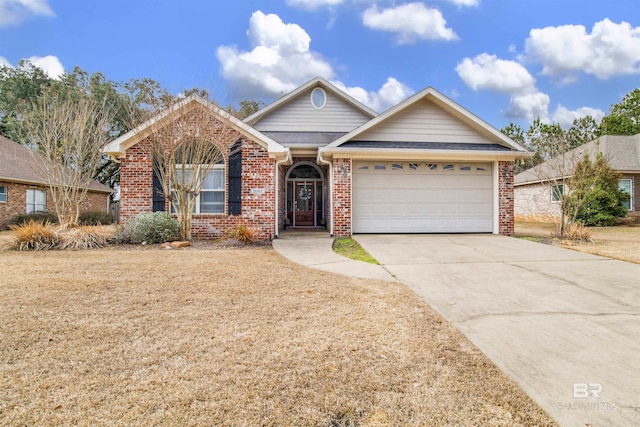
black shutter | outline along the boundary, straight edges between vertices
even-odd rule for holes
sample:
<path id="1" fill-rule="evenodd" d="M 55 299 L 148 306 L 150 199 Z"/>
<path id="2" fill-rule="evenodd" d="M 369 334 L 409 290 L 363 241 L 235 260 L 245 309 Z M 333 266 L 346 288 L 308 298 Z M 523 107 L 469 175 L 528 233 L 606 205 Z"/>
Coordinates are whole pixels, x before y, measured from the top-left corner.
<path id="1" fill-rule="evenodd" d="M 235 143 L 231 149 L 231 153 L 229 157 L 228 174 L 228 183 L 229 193 L 228 197 L 229 203 L 229 215 L 241 215 L 242 183 L 242 141 L 240 140 Z"/>
<path id="2" fill-rule="evenodd" d="M 155 167 L 153 170 L 153 182 L 152 205 L 152 212 L 165 211 L 165 198 L 162 186 L 159 178 L 156 172 Z"/>

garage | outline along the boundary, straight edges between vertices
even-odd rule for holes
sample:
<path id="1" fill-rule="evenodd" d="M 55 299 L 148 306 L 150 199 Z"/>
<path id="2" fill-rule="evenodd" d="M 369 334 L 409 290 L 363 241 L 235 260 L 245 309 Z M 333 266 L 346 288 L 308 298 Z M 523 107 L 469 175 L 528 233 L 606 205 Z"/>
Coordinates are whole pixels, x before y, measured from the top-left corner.
<path id="1" fill-rule="evenodd" d="M 493 184 L 492 163 L 432 162 L 402 162 L 354 161 L 352 189 L 353 216 L 352 221 L 354 233 L 476 233 L 493 231 Z"/>

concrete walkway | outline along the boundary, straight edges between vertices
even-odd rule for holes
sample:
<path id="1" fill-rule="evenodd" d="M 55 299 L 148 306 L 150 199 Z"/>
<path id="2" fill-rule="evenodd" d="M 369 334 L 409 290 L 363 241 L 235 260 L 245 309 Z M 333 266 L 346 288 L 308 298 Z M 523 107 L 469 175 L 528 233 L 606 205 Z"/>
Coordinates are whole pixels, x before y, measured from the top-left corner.
<path id="1" fill-rule="evenodd" d="M 563 426 L 640 426 L 640 266 L 518 239 L 492 235 L 356 235 L 356 240 L 384 266 L 374 266 L 358 276 L 378 278 L 396 278 L 408 286 L 461 331 L 502 370 Z M 347 275 L 359 273 L 356 261 L 345 261 L 331 251 L 331 238 L 326 234 L 301 234 L 274 241 L 274 247 L 288 258 L 308 266 Z"/>
<path id="2" fill-rule="evenodd" d="M 333 239 L 328 232 L 318 231 L 283 231 L 278 238 L 272 242 L 274 248 L 285 257 L 299 264 L 321 270 L 355 277 L 385 280 L 395 280 L 383 267 L 363 262 L 352 260 L 336 254 L 332 249 Z"/>

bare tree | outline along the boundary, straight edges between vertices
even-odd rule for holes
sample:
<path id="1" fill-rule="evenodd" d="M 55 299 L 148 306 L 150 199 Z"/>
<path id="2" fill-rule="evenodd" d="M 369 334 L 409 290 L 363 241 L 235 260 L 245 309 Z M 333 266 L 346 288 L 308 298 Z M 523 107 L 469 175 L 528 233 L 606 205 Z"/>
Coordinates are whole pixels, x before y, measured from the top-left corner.
<path id="1" fill-rule="evenodd" d="M 210 188 L 219 182 L 224 190 L 225 162 L 238 148 L 231 149 L 239 138 L 239 134 L 229 121 L 232 116 L 216 105 L 203 99 L 197 93 L 181 100 L 175 99 L 161 112 L 152 108 L 148 110 L 149 119 L 145 126 L 147 151 L 153 163 L 153 169 L 161 186 L 164 197 L 168 202 L 171 213 L 180 221 L 183 238 L 191 241 L 193 214 L 225 213 L 225 204 L 224 193 L 202 191 L 204 187 Z M 168 117 L 168 120 L 158 120 L 159 116 Z M 162 105 L 167 105 L 165 99 Z"/>
<path id="2" fill-rule="evenodd" d="M 87 193 L 101 161 L 103 148 L 110 138 L 108 127 L 113 114 L 104 101 L 100 103 L 82 93 L 76 92 L 56 93 L 45 91 L 23 115 L 21 124 L 28 139 L 40 155 L 38 159 L 51 194 L 60 223 L 73 226 L 77 224 L 82 207 L 87 198 Z"/>

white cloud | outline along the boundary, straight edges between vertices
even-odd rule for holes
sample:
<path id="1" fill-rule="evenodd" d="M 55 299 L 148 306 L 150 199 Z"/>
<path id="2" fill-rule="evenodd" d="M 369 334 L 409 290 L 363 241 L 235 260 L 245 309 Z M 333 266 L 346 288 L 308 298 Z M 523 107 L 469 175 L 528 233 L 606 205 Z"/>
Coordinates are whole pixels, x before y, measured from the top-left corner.
<path id="1" fill-rule="evenodd" d="M 278 15 L 272 14 L 265 15 L 262 11 L 255 11 L 251 17 L 249 29 L 247 33 L 252 47 L 251 51 L 243 52 L 232 46 L 222 46 L 217 49 L 217 57 L 221 64 L 223 77 L 228 81 L 230 90 L 236 96 L 244 97 L 248 95 L 259 97 L 271 97 L 291 91 L 304 82 L 318 76 L 328 79 L 334 78 L 335 73 L 331 65 L 318 54 L 310 49 L 311 38 L 298 24 L 285 24 Z"/>
<path id="2" fill-rule="evenodd" d="M 381 111 L 401 101 L 414 92 L 412 89 L 395 79 L 390 77 L 378 91 L 368 91 L 360 87 L 348 87 L 336 78 L 336 74 L 331 64 L 324 60 L 321 55 L 310 48 L 311 38 L 305 30 L 296 24 L 286 24 L 275 14 L 266 15 L 259 10 L 252 15 L 247 33 L 252 49 L 248 51 L 239 51 L 236 47 L 222 46 L 217 49 L 217 57 L 221 65 L 222 73 L 228 84 L 232 96 L 238 98 L 272 98 L 294 90 L 301 84 L 318 76 L 325 78 L 357 100 L 377 111 Z"/>
<path id="3" fill-rule="evenodd" d="M 352 97 L 376 111 L 381 112 L 397 104 L 411 95 L 415 92 L 414 90 L 390 76 L 378 91 L 368 91 L 360 87 L 348 87 L 339 81 L 331 81 L 334 85 L 348 94 Z"/>
<path id="4" fill-rule="evenodd" d="M 336 6 L 344 2 L 344 0 L 286 0 L 286 3 L 291 6 L 309 10 L 314 10 L 326 6 Z"/>
<path id="5" fill-rule="evenodd" d="M 398 43 L 403 44 L 412 43 L 418 40 L 434 39 L 453 40 L 459 38 L 452 29 L 446 27 L 446 21 L 439 10 L 427 7 L 422 3 L 418 2 L 414 2 L 395 7 L 379 10 L 376 4 L 372 6 L 363 12 L 363 24 L 372 29 L 396 33 L 396 39 Z"/>
<path id="6" fill-rule="evenodd" d="M 458 6 L 459 7 L 475 7 L 479 5 L 479 0 L 447 0 L 450 2 Z"/>
<path id="7" fill-rule="evenodd" d="M 455 70 L 463 81 L 473 90 L 486 89 L 509 93 L 516 92 L 530 91 L 535 85 L 535 78 L 519 63 L 515 61 L 498 59 L 496 55 L 491 55 L 484 53 L 472 58 L 465 58 L 456 66 Z"/>
<path id="8" fill-rule="evenodd" d="M 456 66 L 455 70 L 466 85 L 474 90 L 490 90 L 508 94 L 510 98 L 510 106 L 506 113 L 508 117 L 522 118 L 530 121 L 538 117 L 543 121 L 548 121 L 548 108 L 550 99 L 548 95 L 539 91 L 536 87 L 536 80 L 523 65 L 515 61 L 498 59 L 496 55 L 491 55 L 484 53 L 472 58 L 465 58 Z"/>
<path id="9" fill-rule="evenodd" d="M 25 59 L 31 63 L 32 65 L 37 67 L 44 71 L 50 78 L 55 79 L 59 79 L 62 74 L 64 74 L 64 68 L 60 61 L 56 56 L 49 55 L 44 57 L 34 56 Z"/>
<path id="10" fill-rule="evenodd" d="M 615 75 L 640 73 L 640 27 L 632 27 L 628 22 L 614 23 L 607 18 L 594 24 L 590 35 L 583 25 L 566 25 L 555 27 L 547 27 L 540 29 L 532 29 L 525 45 L 525 59 L 540 62 L 543 66 L 542 74 L 547 75 L 555 75 L 564 77 L 564 81 L 570 81 L 575 79 L 575 75 L 581 71 L 594 75 L 601 79 L 606 79 Z"/>
<path id="11" fill-rule="evenodd" d="M 582 107 L 575 110 L 570 110 L 558 103 L 558 107 L 552 117 L 553 123 L 559 123 L 564 128 L 570 127 L 575 119 L 579 119 L 586 116 L 591 116 L 599 123 L 605 115 L 606 113 L 602 110 L 589 107 Z"/>
<path id="12" fill-rule="evenodd" d="M 510 101 L 510 106 L 506 114 L 507 117 L 511 117 L 524 119 L 529 122 L 533 121 L 535 118 L 539 118 L 543 123 L 549 123 L 548 110 L 550 101 L 550 97 L 544 93 L 536 91 L 531 93 L 512 95 Z"/>
<path id="13" fill-rule="evenodd" d="M 62 74 L 64 74 L 64 68 L 60 61 L 56 56 L 49 55 L 44 57 L 34 56 L 27 58 L 22 58 L 21 61 L 26 61 L 27 67 L 31 66 L 39 68 L 52 79 L 59 79 Z M 0 56 L 0 66 L 15 68 L 6 58 Z"/>
<path id="14" fill-rule="evenodd" d="M 18 25 L 31 15 L 56 16 L 46 0 L 0 0 L 0 27 L 14 25 Z"/>

